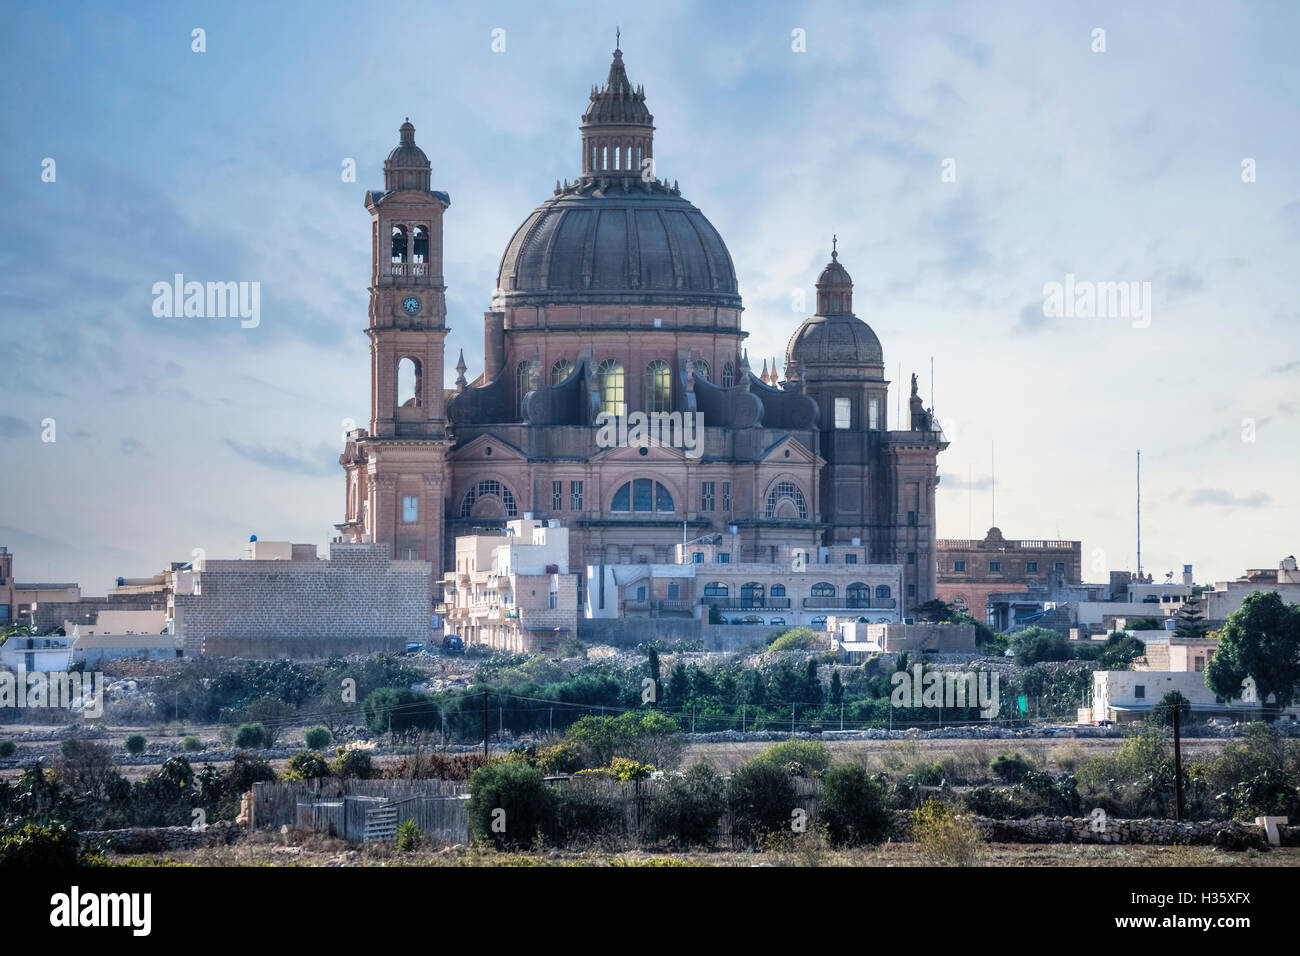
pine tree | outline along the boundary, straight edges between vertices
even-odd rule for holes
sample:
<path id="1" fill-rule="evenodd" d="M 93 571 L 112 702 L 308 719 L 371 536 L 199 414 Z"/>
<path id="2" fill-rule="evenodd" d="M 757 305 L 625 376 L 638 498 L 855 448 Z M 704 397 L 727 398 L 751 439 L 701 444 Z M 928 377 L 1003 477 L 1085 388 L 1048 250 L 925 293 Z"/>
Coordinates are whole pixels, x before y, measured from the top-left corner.
<path id="1" fill-rule="evenodd" d="M 830 703 L 834 706 L 839 706 L 843 700 L 843 685 L 838 668 L 832 670 L 829 695 Z"/>
<path id="2" fill-rule="evenodd" d="M 1176 623 L 1174 635 L 1179 638 L 1203 638 L 1210 629 L 1209 621 L 1204 620 L 1201 611 L 1199 595 L 1192 594 L 1175 615 Z"/>

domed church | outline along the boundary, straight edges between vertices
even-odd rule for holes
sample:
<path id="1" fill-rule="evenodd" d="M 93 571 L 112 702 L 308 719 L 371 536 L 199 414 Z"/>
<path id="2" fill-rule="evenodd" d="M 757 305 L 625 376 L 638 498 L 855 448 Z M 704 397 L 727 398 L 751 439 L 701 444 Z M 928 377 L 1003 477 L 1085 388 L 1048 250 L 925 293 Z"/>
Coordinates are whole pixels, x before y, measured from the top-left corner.
<path id="1" fill-rule="evenodd" d="M 581 121 L 580 171 L 527 216 L 506 245 L 485 326 L 481 368 L 472 370 L 461 352 L 454 389 L 443 389 L 447 322 L 443 265 L 443 220 L 451 197 L 431 187 L 431 166 L 408 120 L 384 165 L 384 188 L 364 195 L 373 222 L 369 317 L 371 408 L 369 427 L 350 431 L 341 460 L 347 479 L 343 540 L 389 542 L 395 558 L 431 560 L 436 581 L 454 565 L 455 538 L 517 517 L 556 518 L 569 529 L 570 567 L 673 562 L 676 544 L 720 533 L 731 542 L 734 562 L 777 562 L 797 548 L 825 562 L 848 546 L 862 549 L 862 563 L 901 565 L 904 609 L 934 598 L 936 455 L 948 445 L 917 393 L 915 374 L 904 422 L 891 423 L 881 341 L 853 311 L 853 284 L 835 246 L 816 284 L 816 310 L 790 337 L 782 370 L 755 374 L 747 356 L 736 268 L 721 235 L 678 186 L 654 175 L 654 123 L 643 88 L 632 86 L 617 48 L 604 83 L 593 88 Z M 636 423 L 651 420 L 663 424 L 658 440 L 637 435 Z"/>

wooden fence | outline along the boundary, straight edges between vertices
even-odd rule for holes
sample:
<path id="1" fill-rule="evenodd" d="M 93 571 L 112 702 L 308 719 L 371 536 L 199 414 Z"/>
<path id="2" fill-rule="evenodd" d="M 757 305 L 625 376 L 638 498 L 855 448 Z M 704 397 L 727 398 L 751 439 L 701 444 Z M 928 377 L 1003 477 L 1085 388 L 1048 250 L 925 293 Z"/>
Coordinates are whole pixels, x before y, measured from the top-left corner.
<path id="1" fill-rule="evenodd" d="M 395 823 L 411 820 L 434 842 L 452 844 L 468 842 L 468 783 L 460 781 L 422 780 L 326 780 L 254 784 L 250 823 L 252 828 L 298 825 L 360 843 L 380 832 L 387 834 L 392 828 L 376 827 L 376 812 L 383 812 L 386 821 L 392 818 L 388 810 L 396 810 Z M 667 783 L 663 778 L 625 783 L 605 777 L 580 775 L 548 777 L 546 782 L 571 802 L 592 798 L 620 806 L 622 817 L 621 836 L 638 839 L 647 836 L 649 804 Z M 810 824 L 816 818 L 820 792 L 819 780 L 794 778 L 795 806 Z M 713 825 L 714 842 L 727 845 L 733 841 L 734 817 L 728 808 Z"/>

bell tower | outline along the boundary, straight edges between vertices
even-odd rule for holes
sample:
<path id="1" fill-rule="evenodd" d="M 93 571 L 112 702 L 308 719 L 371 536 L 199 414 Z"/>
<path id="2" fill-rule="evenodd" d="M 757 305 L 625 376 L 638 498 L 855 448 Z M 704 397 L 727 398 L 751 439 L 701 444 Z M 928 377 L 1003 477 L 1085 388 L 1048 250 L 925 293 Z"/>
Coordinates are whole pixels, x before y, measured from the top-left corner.
<path id="1" fill-rule="evenodd" d="M 408 119 L 399 129 L 399 142 L 384 162 L 384 189 L 366 191 L 364 203 L 372 218 L 372 266 L 369 288 L 369 322 L 371 395 L 369 428 L 350 431 L 341 463 L 346 470 L 346 521 L 336 526 L 348 540 L 390 543 L 394 559 L 432 560 L 434 581 L 440 577 L 444 525 L 447 441 L 443 384 L 446 323 L 442 218 L 451 201 L 447 193 L 431 189 L 431 164 L 415 141 L 415 129 Z"/>

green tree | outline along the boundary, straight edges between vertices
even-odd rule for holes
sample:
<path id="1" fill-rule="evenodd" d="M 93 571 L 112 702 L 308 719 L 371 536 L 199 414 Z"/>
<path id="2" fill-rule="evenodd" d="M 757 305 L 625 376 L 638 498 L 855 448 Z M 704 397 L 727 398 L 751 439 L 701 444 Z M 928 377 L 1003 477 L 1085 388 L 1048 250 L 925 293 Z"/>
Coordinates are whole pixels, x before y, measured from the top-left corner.
<path id="1" fill-rule="evenodd" d="M 688 699 L 690 683 L 688 672 L 684 662 L 679 659 L 674 665 L 670 673 L 665 690 L 665 703 L 672 707 L 679 707 Z"/>
<path id="2" fill-rule="evenodd" d="M 1016 663 L 1022 667 L 1045 661 L 1068 661 L 1072 655 L 1067 639 L 1062 635 L 1050 629 L 1035 626 L 1027 628 L 1012 636 L 1010 647 L 1013 651 Z"/>
<path id="3" fill-rule="evenodd" d="M 260 723 L 246 723 L 239 726 L 235 734 L 233 742 L 236 747 L 242 749 L 263 749 L 266 745 L 266 728 Z"/>
<path id="4" fill-rule="evenodd" d="M 309 728 L 304 734 L 304 742 L 308 749 L 319 751 L 329 745 L 333 738 L 331 731 L 327 728 L 320 725 Z"/>
<path id="5" fill-rule="evenodd" d="M 659 656 L 657 649 L 652 645 L 648 648 L 647 659 L 647 664 L 649 676 L 653 682 L 654 694 L 653 700 L 657 702 L 659 698 L 661 672 L 661 668 Z"/>
<path id="6" fill-rule="evenodd" d="M 1206 666 L 1205 684 L 1219 696 L 1230 700 L 1241 695 L 1243 682 L 1253 680 L 1260 705 L 1268 716 L 1293 704 L 1300 684 L 1300 605 L 1285 603 L 1277 592 L 1255 592 L 1244 599 L 1242 606 L 1229 617 L 1222 630 L 1218 648 Z"/>
<path id="7" fill-rule="evenodd" d="M 844 686 L 838 668 L 833 668 L 830 682 L 829 701 L 832 706 L 838 707 L 843 703 L 844 695 Z"/>
<path id="8" fill-rule="evenodd" d="M 1174 616 L 1176 623 L 1174 634 L 1177 638 L 1196 639 L 1204 638 L 1210 629 L 1209 622 L 1203 618 L 1201 606 L 1201 597 L 1193 593 Z"/>
<path id="9" fill-rule="evenodd" d="M 556 800 L 541 771 L 521 761 L 505 761 L 487 765 L 474 771 L 470 779 L 470 798 L 466 807 L 470 837 L 477 841 L 487 841 L 499 849 L 531 847 L 539 837 L 545 838 L 553 834 L 555 823 Z"/>
<path id="10" fill-rule="evenodd" d="M 146 739 L 143 734 L 134 733 L 127 736 L 124 741 L 124 749 L 129 753 L 135 755 L 143 753 L 146 747 L 147 743 Z"/>
<path id="11" fill-rule="evenodd" d="M 331 776 L 331 770 L 325 758 L 319 753 L 311 751 L 302 751 L 292 756 L 289 761 L 286 779 L 297 780 L 310 780 L 323 778 Z"/>
<path id="12" fill-rule="evenodd" d="M 919 621 L 936 622 L 952 621 L 954 610 L 952 605 L 936 598 L 916 606 L 912 613 L 915 619 Z"/>
<path id="13" fill-rule="evenodd" d="M 728 796 L 733 815 L 735 834 L 753 845 L 762 835 L 780 831 L 790 826 L 797 798 L 792 776 L 782 767 L 766 761 L 752 760 L 739 768 L 732 777 Z"/>
<path id="14" fill-rule="evenodd" d="M 879 843 L 888 837 L 894 828 L 894 820 L 883 789 L 871 776 L 862 764 L 854 762 L 833 765 L 825 772 L 818 810 L 819 819 L 826 823 L 831 840 L 838 845 L 857 845 L 865 843 Z"/>
<path id="15" fill-rule="evenodd" d="M 1191 703 L 1180 691 L 1173 689 L 1164 694 L 1153 708 L 1148 718 L 1149 722 L 1161 727 L 1171 727 L 1173 723 L 1173 715 L 1176 708 L 1179 712 L 1180 725 L 1185 728 L 1191 716 Z"/>

